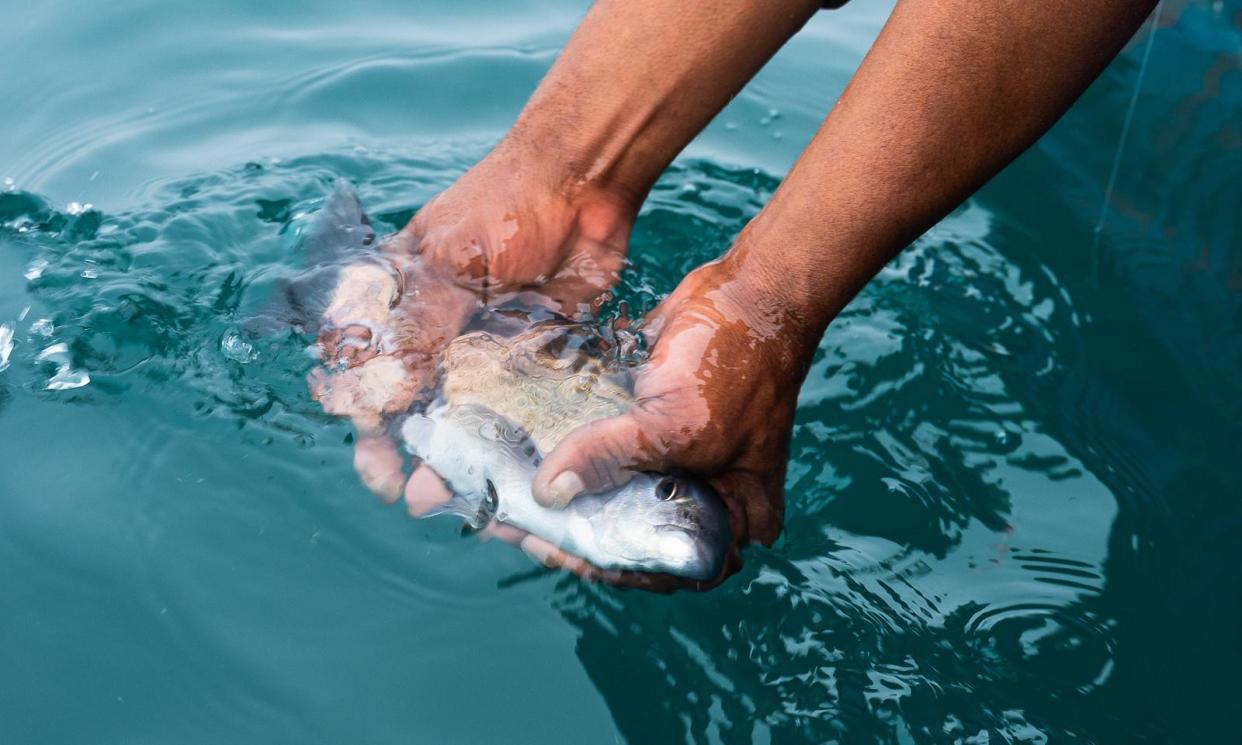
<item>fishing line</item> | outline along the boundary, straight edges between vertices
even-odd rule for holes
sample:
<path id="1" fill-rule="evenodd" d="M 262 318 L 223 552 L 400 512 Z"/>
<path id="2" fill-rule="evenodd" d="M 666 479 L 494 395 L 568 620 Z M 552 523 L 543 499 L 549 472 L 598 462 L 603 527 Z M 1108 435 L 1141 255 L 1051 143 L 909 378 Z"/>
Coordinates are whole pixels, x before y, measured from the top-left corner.
<path id="1" fill-rule="evenodd" d="M 1162 6 L 1164 0 L 1158 0 L 1150 18 L 1150 26 L 1135 84 L 1124 119 L 1117 148 L 1106 185 L 1104 198 L 1093 234 L 1091 253 L 1092 272 L 1092 287 L 1098 286 L 1098 269 L 1099 261 L 1098 252 L 1103 229 L 1105 225 L 1130 129 L 1144 78 L 1147 70 Z"/>

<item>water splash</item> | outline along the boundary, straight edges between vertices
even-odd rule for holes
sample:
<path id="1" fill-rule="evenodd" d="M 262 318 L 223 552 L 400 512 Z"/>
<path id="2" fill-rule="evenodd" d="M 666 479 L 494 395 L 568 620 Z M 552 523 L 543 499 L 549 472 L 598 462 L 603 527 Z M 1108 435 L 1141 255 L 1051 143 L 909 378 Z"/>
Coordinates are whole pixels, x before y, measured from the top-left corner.
<path id="1" fill-rule="evenodd" d="M 56 371 L 46 384 L 44 389 L 53 391 L 70 390 L 80 388 L 89 384 L 91 380 L 89 373 L 83 370 L 77 370 L 73 368 L 71 355 L 68 347 L 64 342 L 54 344 L 42 350 L 36 358 L 36 361 L 50 363 L 56 366 Z"/>
<path id="2" fill-rule="evenodd" d="M 0 324 L 0 371 L 6 370 L 10 363 L 10 357 L 14 347 L 14 326 L 6 324 Z"/>
<path id="3" fill-rule="evenodd" d="M 253 345 L 244 339 L 241 334 L 235 331 L 230 331 L 222 337 L 220 345 L 222 354 L 229 359 L 242 364 L 247 364 L 257 359 L 258 354 Z"/>

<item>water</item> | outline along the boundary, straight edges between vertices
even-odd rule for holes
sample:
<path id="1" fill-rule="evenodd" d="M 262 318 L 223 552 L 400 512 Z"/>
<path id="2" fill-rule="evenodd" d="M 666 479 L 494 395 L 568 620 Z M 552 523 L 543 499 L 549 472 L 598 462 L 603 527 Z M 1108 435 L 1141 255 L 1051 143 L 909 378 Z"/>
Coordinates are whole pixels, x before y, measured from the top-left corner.
<path id="1" fill-rule="evenodd" d="M 336 176 L 352 180 L 379 226 L 391 230 L 486 151 L 509 123 L 581 13 L 581 3 L 308 3 L 295 8 L 235 2 L 171 4 L 124 0 L 106 7 L 68 1 L 9 7 L 0 42 L 5 131 L 0 147 L 0 334 L 0 664 L 0 740 L 25 743 L 80 742 L 1237 742 L 1241 612 L 1242 303 L 1242 86 L 1238 3 L 1166 3 L 1097 251 L 1090 245 L 1143 48 L 1137 40 L 1046 139 L 883 271 L 830 328 L 802 394 L 789 474 L 787 531 L 775 548 L 749 550 L 744 571 L 708 595 L 654 596 L 593 586 L 534 568 L 518 551 L 460 536 L 451 521 L 413 521 L 373 501 L 352 473 L 349 427 L 322 415 L 305 395 L 306 339 L 245 337 L 239 327 L 279 278 L 295 270 L 295 239 Z M 647 308 L 690 267 L 717 254 L 770 194 L 882 24 L 887 5 L 862 3 L 815 19 L 664 176 L 641 214 L 623 297 Z"/>

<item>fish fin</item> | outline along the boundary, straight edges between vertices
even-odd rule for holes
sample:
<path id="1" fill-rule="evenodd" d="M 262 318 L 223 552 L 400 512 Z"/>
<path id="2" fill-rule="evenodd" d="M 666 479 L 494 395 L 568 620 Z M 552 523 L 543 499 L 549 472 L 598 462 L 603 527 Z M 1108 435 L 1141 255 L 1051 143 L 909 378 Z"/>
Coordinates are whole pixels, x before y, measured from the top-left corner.
<path id="1" fill-rule="evenodd" d="M 469 529 L 473 531 L 479 531 L 489 523 L 491 517 L 485 516 L 478 502 L 455 492 L 449 501 L 431 508 L 418 515 L 419 519 L 448 514 L 461 518 Z"/>
<path id="2" fill-rule="evenodd" d="M 375 242 L 375 233 L 354 189 L 345 179 L 337 179 L 330 194 L 304 234 L 302 252 L 308 266 L 347 262 L 361 252 L 368 250 Z"/>
<path id="3" fill-rule="evenodd" d="M 240 324 L 242 330 L 254 336 L 264 336 L 291 329 L 299 333 L 315 333 L 319 328 L 327 303 L 327 299 L 338 280 L 340 272 L 339 267 L 320 267 L 304 271 L 296 276 L 277 280 L 262 308 L 254 315 L 243 320 Z"/>
<path id="4" fill-rule="evenodd" d="M 365 252 L 374 251 L 375 233 L 352 186 L 345 179 L 337 179 L 321 207 L 303 234 L 300 249 L 306 268 L 294 276 L 278 279 L 268 299 L 257 313 L 241 323 L 242 330 L 255 336 L 263 336 L 290 329 L 303 333 L 313 333 L 318 330 L 329 296 L 339 279 L 342 266 Z"/>
<path id="5" fill-rule="evenodd" d="M 481 437 L 502 446 L 501 450 L 509 455 L 514 461 L 537 468 L 542 459 L 542 454 L 534 440 L 527 431 L 504 416 L 487 407 L 476 404 L 464 404 L 453 407 L 452 416 L 460 425 L 475 429 Z"/>

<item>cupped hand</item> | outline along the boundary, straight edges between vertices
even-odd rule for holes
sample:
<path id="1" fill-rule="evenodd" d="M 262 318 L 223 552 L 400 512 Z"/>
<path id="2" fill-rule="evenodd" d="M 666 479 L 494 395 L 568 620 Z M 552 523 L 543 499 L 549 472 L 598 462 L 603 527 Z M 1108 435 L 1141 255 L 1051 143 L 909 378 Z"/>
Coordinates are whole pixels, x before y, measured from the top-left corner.
<path id="1" fill-rule="evenodd" d="M 728 507 L 733 544 L 731 554 L 714 585 L 740 567 L 739 549 L 752 541 L 770 545 L 782 531 L 783 489 L 790 438 L 798 391 L 817 343 L 818 333 L 754 273 L 739 272 L 727 259 L 695 269 L 648 317 L 644 327 L 652 343 L 649 359 L 637 370 L 634 403 L 626 414 L 588 424 L 569 434 L 543 461 L 532 484 L 536 499 L 547 506 L 563 506 L 579 494 L 617 488 L 639 471 L 684 471 L 703 477 L 720 495 Z M 602 573 L 544 543 L 531 552 L 549 565 L 565 567 L 586 575 Z"/>
<path id="2" fill-rule="evenodd" d="M 311 375 L 311 392 L 329 414 L 349 417 L 356 425 L 355 465 L 363 482 L 386 501 L 395 501 L 404 492 L 413 512 L 444 496 L 422 468 L 407 482 L 401 450 L 386 429 L 386 417 L 406 411 L 433 382 L 441 351 L 481 309 L 516 298 L 528 305 L 545 305 L 569 317 L 588 311 L 615 282 L 625 260 L 626 246 L 636 210 L 625 201 L 582 184 L 567 184 L 528 165 L 537 159 L 517 156 L 504 144 L 419 210 L 407 226 L 383 243 L 381 264 L 394 273 L 399 296 L 384 319 L 371 318 L 382 305 L 366 302 L 332 310 L 319 339 L 325 367 Z M 387 293 L 382 278 L 375 280 L 377 294 Z M 365 270 L 374 274 L 374 259 Z"/>

